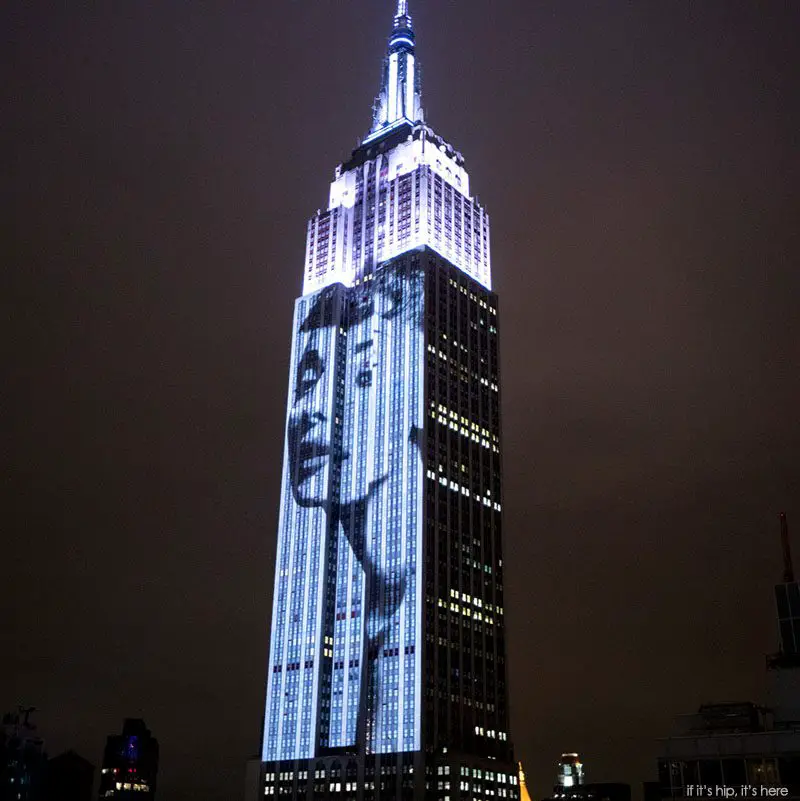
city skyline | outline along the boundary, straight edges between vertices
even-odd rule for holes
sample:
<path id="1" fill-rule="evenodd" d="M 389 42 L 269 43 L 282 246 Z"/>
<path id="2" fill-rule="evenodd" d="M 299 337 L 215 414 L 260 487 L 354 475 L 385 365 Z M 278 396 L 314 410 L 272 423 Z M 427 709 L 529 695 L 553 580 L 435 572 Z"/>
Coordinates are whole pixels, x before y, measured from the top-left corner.
<path id="1" fill-rule="evenodd" d="M 782 572 L 776 514 L 785 509 L 793 535 L 798 530 L 797 423 L 797 168 L 792 132 L 798 129 L 796 9 L 784 4 L 666 2 L 657 6 L 504 3 L 489 24 L 485 4 L 416 2 L 427 110 L 433 127 L 456 140 L 494 222 L 493 262 L 504 325 L 502 349 L 506 454 L 511 732 L 534 798 L 550 783 L 556 754 L 577 750 L 591 763 L 594 781 L 653 778 L 655 743 L 675 716 L 708 700 L 759 698 L 764 654 L 775 651 L 771 588 Z M 283 424 L 291 305 L 299 290 L 304 220 L 323 200 L 329 172 L 354 142 L 373 94 L 386 22 L 384 3 L 303 4 L 218 10 L 168 2 L 134 9 L 51 9 L 11 4 L 1 12 L 14 43 L 5 54 L 17 81 L 6 87 L 12 172 L 9 308 L 9 431 L 11 543 L 7 602 L 16 657 L 0 669 L 8 709 L 23 700 L 36 705 L 41 734 L 98 762 L 101 740 L 126 715 L 142 715 L 158 734 L 163 749 L 159 793 L 220 799 L 241 786 L 241 757 L 256 750 L 266 654 L 263 648 Z M 212 749 L 200 734 L 210 712 L 229 737 Z"/>

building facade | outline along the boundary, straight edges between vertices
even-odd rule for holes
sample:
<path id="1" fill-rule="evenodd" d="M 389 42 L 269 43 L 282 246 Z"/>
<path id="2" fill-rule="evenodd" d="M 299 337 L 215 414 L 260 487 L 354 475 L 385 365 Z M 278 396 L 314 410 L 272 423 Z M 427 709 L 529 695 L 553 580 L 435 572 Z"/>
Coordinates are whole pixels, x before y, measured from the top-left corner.
<path id="1" fill-rule="evenodd" d="M 136 801 L 149 801 L 155 797 L 159 762 L 159 745 L 142 719 L 125 719 L 122 734 L 107 737 L 100 779 L 99 798 L 126 799 L 136 799 Z"/>
<path id="2" fill-rule="evenodd" d="M 295 306 L 266 702 L 261 756 L 247 780 L 252 794 L 296 798 L 387 799 L 518 798 L 518 780 L 509 733 L 503 580 L 500 395 L 497 298 L 491 287 L 489 217 L 471 193 L 462 155 L 424 123 L 414 31 L 405 0 L 399 0 L 370 131 L 349 160 L 336 168 L 327 210 L 316 214 L 308 224 L 303 291 Z"/>
<path id="3" fill-rule="evenodd" d="M 0 722 L 0 801 L 39 801 L 44 797 L 47 762 L 45 743 L 30 718 L 35 709 L 34 707 L 20 707 L 14 712 L 4 714 Z"/>
<path id="4" fill-rule="evenodd" d="M 581 801 L 631 801 L 631 789 L 629 784 L 615 782 L 587 783 L 585 765 L 577 752 L 567 752 L 562 754 L 558 763 L 556 780 L 551 796 L 543 801 L 560 801 L 564 800 Z"/>
<path id="5" fill-rule="evenodd" d="M 558 773 L 557 777 L 556 790 L 561 791 L 581 786 L 585 784 L 584 766 L 578 754 L 573 752 L 562 754 L 558 764 Z"/>
<path id="6" fill-rule="evenodd" d="M 765 796 L 769 791 L 760 788 L 773 788 L 773 794 L 788 798 L 800 798 L 800 728 L 783 726 L 775 720 L 773 711 L 750 702 L 702 705 L 697 713 L 676 719 L 676 733 L 661 741 L 658 764 L 661 798 L 683 798 L 693 795 L 712 795 L 718 786 L 756 788 L 755 795 Z"/>
<path id="7" fill-rule="evenodd" d="M 660 742 L 658 792 L 663 799 L 713 795 L 717 786 L 752 788 L 744 794 L 800 799 L 800 583 L 795 580 L 790 550 L 786 514 L 780 514 L 784 570 L 783 581 L 775 586 L 776 613 L 779 650 L 766 658 L 767 704 L 763 705 L 747 702 L 702 705 L 696 714 L 682 716 L 675 720 L 676 733 Z"/>

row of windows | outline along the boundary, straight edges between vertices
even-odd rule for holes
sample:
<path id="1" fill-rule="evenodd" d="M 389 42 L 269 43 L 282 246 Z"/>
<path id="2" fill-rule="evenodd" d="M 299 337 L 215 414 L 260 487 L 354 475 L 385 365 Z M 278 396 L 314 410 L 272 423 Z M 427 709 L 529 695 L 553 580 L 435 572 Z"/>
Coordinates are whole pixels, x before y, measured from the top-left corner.
<path id="1" fill-rule="evenodd" d="M 310 278 L 316 258 L 317 276 L 322 278 L 328 270 L 337 269 L 347 273 L 368 268 L 372 260 L 372 248 L 368 245 L 363 253 L 361 232 L 365 222 L 365 240 L 371 244 L 375 233 L 382 242 L 388 220 L 394 225 L 411 215 L 411 186 L 415 185 L 415 229 L 419 234 L 420 185 L 429 179 L 421 173 L 413 184 L 411 175 L 404 176 L 404 181 L 396 190 L 396 184 L 384 180 L 376 187 L 374 176 L 375 171 L 370 167 L 366 188 L 360 170 L 357 179 L 355 204 L 351 210 L 343 207 L 321 214 L 335 239 L 340 225 L 333 224 L 335 212 L 341 215 L 338 221 L 352 219 L 352 226 L 345 223 L 343 234 L 345 241 L 345 253 L 328 252 L 325 226 L 317 225 L 319 242 L 310 235 L 307 244 L 307 273 Z M 442 248 L 467 274 L 478 277 L 485 282 L 488 278 L 488 220 L 480 206 L 448 188 L 444 193 L 435 186 L 428 194 L 428 213 L 424 241 L 432 234 Z M 399 240 L 392 245 L 392 249 L 405 246 L 410 237 L 410 224 L 400 231 Z M 347 239 L 350 226 L 353 230 L 352 248 L 347 250 Z M 399 205 L 400 218 L 395 221 L 394 210 L 395 200 Z M 379 255 L 380 259 L 390 257 L 391 251 Z M 442 216 L 445 221 L 445 235 L 442 235 Z M 393 212 L 387 214 L 387 199 Z M 442 197 L 446 202 L 442 210 Z M 453 216 L 453 204 L 457 210 Z"/>

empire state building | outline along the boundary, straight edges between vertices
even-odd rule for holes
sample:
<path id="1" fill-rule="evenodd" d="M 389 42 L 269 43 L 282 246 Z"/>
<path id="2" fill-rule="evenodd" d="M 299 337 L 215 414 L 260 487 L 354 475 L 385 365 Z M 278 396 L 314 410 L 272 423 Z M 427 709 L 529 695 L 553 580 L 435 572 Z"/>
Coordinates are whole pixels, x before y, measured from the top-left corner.
<path id="1" fill-rule="evenodd" d="M 492 292 L 489 217 L 472 194 L 463 155 L 429 126 L 423 117 L 415 34 L 406 0 L 398 0 L 370 130 L 349 159 L 336 168 L 326 208 L 308 222 L 302 295 L 295 301 L 266 699 L 261 758 L 250 765 L 250 796 L 355 801 L 519 798 L 517 772 L 510 740 L 506 661 L 497 296 Z"/>

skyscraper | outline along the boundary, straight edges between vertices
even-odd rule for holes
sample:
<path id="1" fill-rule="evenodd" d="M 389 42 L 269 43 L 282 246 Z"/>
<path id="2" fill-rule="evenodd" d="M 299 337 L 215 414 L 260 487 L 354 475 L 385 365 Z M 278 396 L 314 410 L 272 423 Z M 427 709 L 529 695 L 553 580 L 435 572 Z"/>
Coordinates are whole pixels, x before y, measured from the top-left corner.
<path id="1" fill-rule="evenodd" d="M 111 735 L 107 738 L 100 778 L 99 798 L 132 799 L 139 801 L 150 801 L 155 797 L 159 757 L 159 745 L 142 719 L 124 719 L 122 735 Z"/>
<path id="2" fill-rule="evenodd" d="M 295 798 L 396 799 L 518 798 L 517 772 L 509 736 L 503 582 L 501 458 L 497 299 L 491 288 L 489 217 L 471 193 L 462 155 L 423 121 L 414 31 L 406 0 L 398 0 L 370 131 L 348 160 L 336 169 L 327 207 L 308 223 L 303 293 L 295 305 L 266 704 L 258 794 Z"/>
<path id="3" fill-rule="evenodd" d="M 36 708 L 19 706 L 16 712 L 4 714 L 0 720 L 0 801 L 36 801 L 42 797 L 46 775 L 47 759 L 44 740 L 39 736 L 36 725 L 29 719 Z"/>

